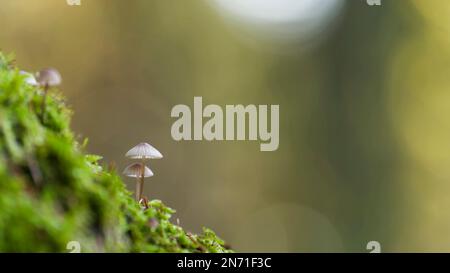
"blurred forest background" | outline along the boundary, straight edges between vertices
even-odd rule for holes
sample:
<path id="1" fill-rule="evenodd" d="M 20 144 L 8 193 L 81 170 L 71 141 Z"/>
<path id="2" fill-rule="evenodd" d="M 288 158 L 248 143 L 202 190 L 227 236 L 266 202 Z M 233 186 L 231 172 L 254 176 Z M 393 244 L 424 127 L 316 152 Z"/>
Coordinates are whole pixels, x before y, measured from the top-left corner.
<path id="1" fill-rule="evenodd" d="M 15 52 L 19 66 L 33 72 L 48 66 L 59 68 L 63 76 L 62 90 L 74 110 L 73 129 L 89 139 L 89 152 L 104 155 L 104 163 L 115 162 L 120 171 L 129 163 L 124 156 L 127 150 L 142 141 L 149 142 L 163 153 L 165 159 L 149 162 L 155 174 L 146 184 L 146 196 L 162 200 L 175 209 L 182 226 L 197 233 L 204 225 L 212 228 L 237 251 L 309 251 L 366 252 L 367 241 L 380 241 L 383 251 L 450 251 L 450 0 L 382 0 L 382 6 L 368 6 L 365 0 L 204 0 L 182 1 L 142 0 L 81 0 L 81 6 L 68 6 L 65 0 L 0 0 L 0 49 L 6 53 Z M 203 96 L 204 104 L 280 104 L 280 148 L 275 152 L 259 152 L 259 142 L 177 142 L 172 140 L 170 110 L 176 104 L 192 105 L 194 96 Z M 134 181 L 127 179 L 129 190 L 134 190 Z"/>

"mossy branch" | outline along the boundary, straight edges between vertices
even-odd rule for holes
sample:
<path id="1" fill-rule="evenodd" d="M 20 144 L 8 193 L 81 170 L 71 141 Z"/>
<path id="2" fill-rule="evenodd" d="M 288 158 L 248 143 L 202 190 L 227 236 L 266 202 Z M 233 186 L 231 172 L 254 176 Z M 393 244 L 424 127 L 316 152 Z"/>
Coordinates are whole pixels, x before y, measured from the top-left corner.
<path id="1" fill-rule="evenodd" d="M 0 252 L 69 252 L 66 248 L 69 241 L 79 241 L 83 252 L 229 252 L 224 246 L 224 242 L 209 229 L 205 229 L 203 234 L 195 235 L 185 232 L 182 228 L 170 222 L 170 217 L 175 211 L 167 207 L 159 200 L 150 201 L 144 209 L 133 199 L 131 193 L 127 191 L 121 178 L 112 168 L 106 168 L 99 163 L 100 156 L 85 154 L 84 145 L 79 144 L 70 128 L 71 110 L 65 105 L 63 96 L 56 90 L 51 90 L 46 99 L 39 87 L 28 84 L 25 77 L 13 63 L 13 58 L 0 54 Z"/>

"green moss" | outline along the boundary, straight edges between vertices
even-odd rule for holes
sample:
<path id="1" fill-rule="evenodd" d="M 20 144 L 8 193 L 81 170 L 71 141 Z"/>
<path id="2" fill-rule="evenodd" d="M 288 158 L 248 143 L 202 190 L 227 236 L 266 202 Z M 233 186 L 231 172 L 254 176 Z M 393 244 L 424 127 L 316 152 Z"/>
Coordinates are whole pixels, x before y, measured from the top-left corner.
<path id="1" fill-rule="evenodd" d="M 26 83 L 25 78 L 12 63 L 12 58 L 0 54 L 0 252 L 69 252 L 66 248 L 69 241 L 79 241 L 82 252 L 228 252 L 223 243 L 210 229 L 205 229 L 202 235 L 189 234 L 180 227 L 170 222 L 171 215 L 176 212 L 158 200 L 149 201 L 148 208 L 141 208 L 126 189 L 122 180 L 115 171 L 104 167 L 98 163 L 101 157 L 84 153 L 85 146 L 78 143 L 70 129 L 71 111 L 65 106 L 63 98 L 56 90 L 52 90 L 46 101 L 45 113 L 41 113 L 41 105 L 44 97 L 41 90 Z"/>

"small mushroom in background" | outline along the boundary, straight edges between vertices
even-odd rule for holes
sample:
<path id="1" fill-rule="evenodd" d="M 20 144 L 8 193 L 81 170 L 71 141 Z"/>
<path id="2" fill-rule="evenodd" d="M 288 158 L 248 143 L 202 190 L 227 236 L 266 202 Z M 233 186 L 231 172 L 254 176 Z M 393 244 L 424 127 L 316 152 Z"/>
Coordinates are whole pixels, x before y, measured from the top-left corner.
<path id="1" fill-rule="evenodd" d="M 52 68 L 47 68 L 42 70 L 37 73 L 37 81 L 42 87 L 47 88 L 57 86 L 61 84 L 62 82 L 62 78 L 60 74 L 56 69 Z"/>
<path id="2" fill-rule="evenodd" d="M 60 74 L 56 69 L 52 68 L 47 68 L 38 72 L 36 78 L 38 84 L 42 87 L 44 91 L 44 95 L 41 106 L 41 112 L 43 116 L 45 113 L 45 108 L 47 95 L 49 88 L 53 87 L 58 86 L 62 83 L 62 78 Z"/>
<path id="3" fill-rule="evenodd" d="M 138 159 L 142 162 L 133 164 L 129 166 L 125 169 L 124 174 L 130 176 L 126 173 L 130 173 L 132 167 L 134 171 L 138 171 L 138 178 L 139 176 L 138 183 L 136 189 L 136 201 L 139 202 L 143 198 L 142 194 L 144 185 L 144 179 L 150 170 L 151 175 L 149 176 L 153 176 L 153 174 L 149 168 L 145 166 L 146 160 L 151 159 L 159 159 L 163 158 L 162 154 L 154 147 L 147 143 L 140 143 L 128 151 L 125 156 L 132 159 Z"/>
<path id="4" fill-rule="evenodd" d="M 136 198 L 138 202 L 141 198 L 143 189 L 144 180 L 145 178 L 153 176 L 153 172 L 147 167 L 146 166 L 141 164 L 142 163 L 134 163 L 125 168 L 124 172 L 123 172 L 126 176 L 135 178 L 137 179 L 136 190 Z"/>

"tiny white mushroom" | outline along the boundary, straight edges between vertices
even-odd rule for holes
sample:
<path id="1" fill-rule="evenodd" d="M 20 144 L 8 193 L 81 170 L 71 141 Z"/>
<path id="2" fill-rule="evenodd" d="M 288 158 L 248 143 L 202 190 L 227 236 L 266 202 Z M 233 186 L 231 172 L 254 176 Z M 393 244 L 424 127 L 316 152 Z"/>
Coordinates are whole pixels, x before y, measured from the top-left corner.
<path id="1" fill-rule="evenodd" d="M 142 164 L 140 163 L 135 163 L 126 167 L 123 173 L 128 177 L 139 178 L 142 176 Z M 145 167 L 144 177 L 150 177 L 154 175 L 152 171 L 147 166 L 143 166 Z"/>
<path id="2" fill-rule="evenodd" d="M 37 73 L 36 79 L 38 83 L 44 90 L 44 94 L 41 105 L 41 111 L 42 117 L 44 117 L 46 108 L 46 101 L 48 90 L 50 87 L 54 87 L 60 85 L 62 82 L 62 78 L 60 74 L 56 69 L 52 68 L 47 68 L 42 70 Z"/>
<path id="3" fill-rule="evenodd" d="M 48 87 L 52 87 L 60 85 L 62 82 L 62 78 L 60 74 L 56 69 L 52 68 L 48 68 L 44 69 L 39 72 L 38 73 L 36 78 L 38 83 L 42 86 L 48 88 Z"/>
<path id="4" fill-rule="evenodd" d="M 137 178 L 136 191 L 136 200 L 139 202 L 142 196 L 144 182 L 144 178 L 153 176 L 153 172 L 146 166 L 140 163 L 135 163 L 126 167 L 123 173 L 127 176 L 130 177 Z"/>
<path id="5" fill-rule="evenodd" d="M 147 143 L 140 143 L 128 151 L 125 156 L 134 159 L 161 159 L 163 156 L 158 150 L 149 144 Z"/>

